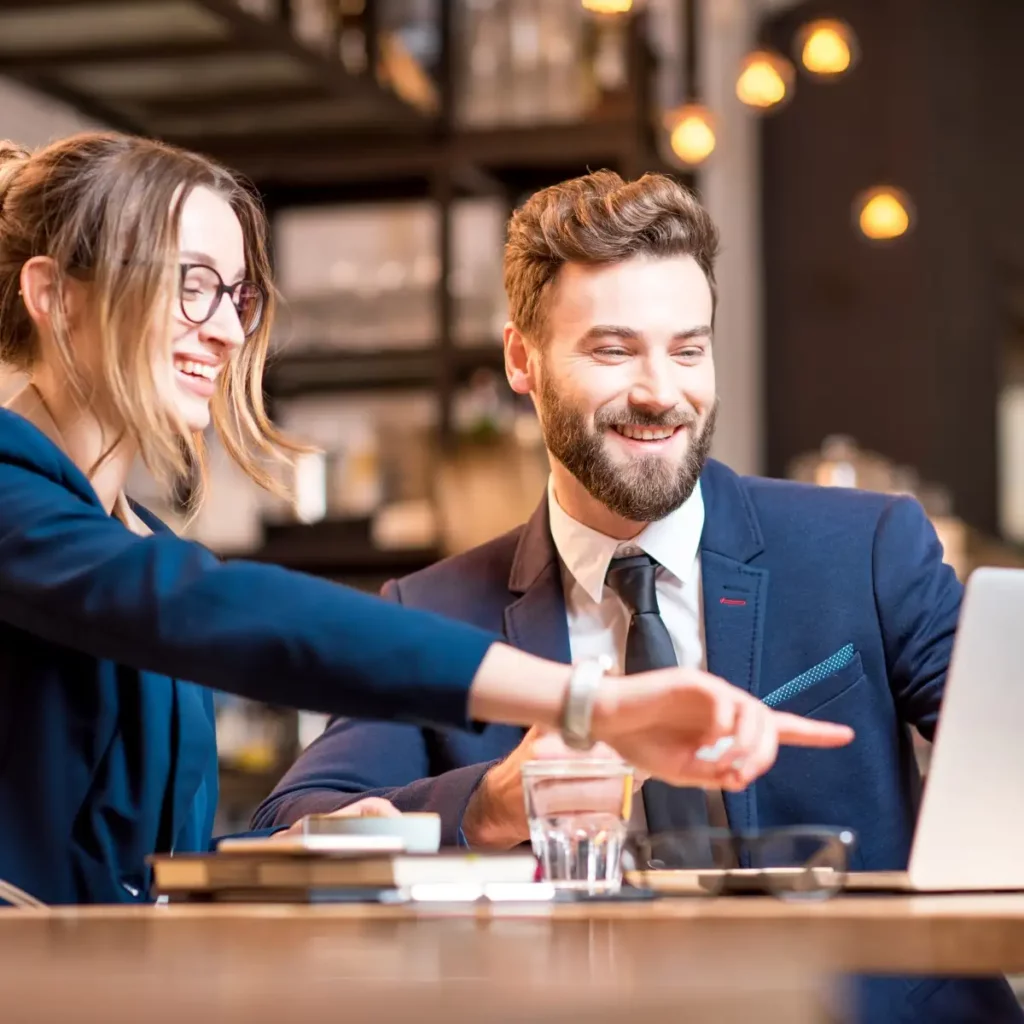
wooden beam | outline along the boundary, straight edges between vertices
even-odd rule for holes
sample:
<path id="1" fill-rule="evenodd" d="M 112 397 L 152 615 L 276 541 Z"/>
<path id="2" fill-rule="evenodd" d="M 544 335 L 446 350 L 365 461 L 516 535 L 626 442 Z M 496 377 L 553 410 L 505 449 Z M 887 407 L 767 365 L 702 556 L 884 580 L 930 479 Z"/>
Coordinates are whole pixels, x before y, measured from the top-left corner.
<path id="1" fill-rule="evenodd" d="M 350 391 L 428 389 L 436 385 L 440 352 L 436 341 L 431 345 L 416 349 L 390 349 L 370 351 L 343 350 L 316 352 L 276 353 L 268 361 L 264 382 L 266 393 L 274 399 Z M 503 349 L 496 339 L 483 341 L 472 346 L 454 345 L 449 359 L 453 384 L 467 379 L 479 368 L 500 370 L 504 365 Z"/>
<path id="2" fill-rule="evenodd" d="M 632 119 L 621 120 L 597 120 L 568 124 L 553 124 L 530 127 L 498 128 L 459 133 L 452 139 L 452 155 L 455 160 L 485 167 L 562 164 L 593 160 L 604 161 L 613 160 L 621 149 L 623 135 L 633 130 Z"/>
<path id="3" fill-rule="evenodd" d="M 375 179 L 399 179 L 422 176 L 429 177 L 443 155 L 418 133 L 411 141 L 382 139 L 377 146 L 363 150 L 328 145 L 327 139 L 318 133 L 312 145 L 308 144 L 313 136 L 289 137 L 286 133 L 246 140 L 239 146 L 232 138 L 172 137 L 171 141 L 188 148 L 206 152 L 256 180 L 271 180 L 289 184 L 363 181 Z M 332 138 L 345 138 L 335 133 Z"/>
<path id="4" fill-rule="evenodd" d="M 408 108 L 401 100 L 378 86 L 371 76 L 348 74 L 338 57 L 321 54 L 303 44 L 276 22 L 269 22 L 247 12 L 238 6 L 235 0 L 192 0 L 197 4 L 218 16 L 230 25 L 237 37 L 246 41 L 261 49 L 270 47 L 291 57 L 308 69 L 330 94 L 350 96 L 363 92 L 374 95 L 382 103 L 382 114 L 386 116 L 388 107 L 407 114 Z"/>
<path id="5" fill-rule="evenodd" d="M 256 178 L 255 183 L 262 196 L 269 216 L 281 210 L 299 207 L 316 207 L 336 205 L 390 203 L 398 201 L 421 200 L 430 197 L 430 180 L 426 175 L 412 176 L 404 178 L 371 178 L 346 182 L 332 181 L 297 183 L 292 181 L 280 183 L 272 179 Z"/>
<path id="6" fill-rule="evenodd" d="M 147 121 L 152 117 L 157 127 L 161 118 L 193 117 L 197 116 L 197 108 L 210 114 L 243 113 L 254 110 L 265 110 L 275 106 L 307 101 L 337 102 L 325 99 L 323 87 L 304 83 L 252 87 L 221 92 L 204 92 L 200 99 L 178 95 L 166 95 L 138 101 L 136 105 L 144 110 Z"/>
<path id="7" fill-rule="evenodd" d="M 516 127 L 455 132 L 448 141 L 422 131 L 379 133 L 306 132 L 226 137 L 174 136 L 173 141 L 188 148 L 199 148 L 256 178 L 283 181 L 350 181 L 376 177 L 405 177 L 430 173 L 450 160 L 455 167 L 473 167 L 493 174 L 506 167 L 523 169 L 549 166 L 582 168 L 588 165 L 617 165 L 625 142 L 635 130 L 632 120 L 611 120 L 527 128 Z"/>
<path id="8" fill-rule="evenodd" d="M 201 59 L 232 54 L 261 52 L 252 42 L 235 38 L 203 39 L 183 40 L 101 46 L 78 50 L 65 48 L 4 53 L 0 50 L 0 72 L 11 74 L 23 72 L 36 73 L 47 73 L 71 67 L 93 66 L 135 62 L 158 62 L 166 60 Z M 262 52 L 275 50 L 268 42 Z"/>

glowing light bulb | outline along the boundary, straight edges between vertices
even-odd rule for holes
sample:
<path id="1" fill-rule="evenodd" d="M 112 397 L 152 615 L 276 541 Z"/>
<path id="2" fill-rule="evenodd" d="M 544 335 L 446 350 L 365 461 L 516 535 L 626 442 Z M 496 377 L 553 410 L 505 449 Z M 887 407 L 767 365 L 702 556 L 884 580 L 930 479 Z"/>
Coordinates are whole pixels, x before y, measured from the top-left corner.
<path id="1" fill-rule="evenodd" d="M 851 68 L 857 57 L 856 39 L 850 27 L 842 21 L 831 19 L 823 19 L 810 22 L 802 28 L 797 37 L 801 63 L 808 72 L 819 77 L 832 78 L 843 74 Z"/>
<path id="2" fill-rule="evenodd" d="M 861 193 L 857 198 L 854 205 L 858 226 L 865 237 L 874 240 L 889 240 L 900 237 L 908 231 L 913 219 L 912 208 L 909 198 L 902 190 L 889 186 L 879 186 Z"/>
<path id="3" fill-rule="evenodd" d="M 767 50 L 759 50 L 748 54 L 744 60 L 736 84 L 736 95 L 744 104 L 763 110 L 777 107 L 791 94 L 795 77 L 795 70 L 791 62 L 781 55 Z"/>
<path id="4" fill-rule="evenodd" d="M 581 0 L 582 7 L 586 10 L 593 13 L 605 15 L 617 15 L 629 13 L 633 7 L 633 0 Z"/>
<path id="5" fill-rule="evenodd" d="M 702 163 L 714 150 L 716 143 L 713 118 L 707 108 L 699 104 L 686 104 L 668 113 L 666 120 L 666 126 L 669 132 L 669 140 L 671 148 L 676 157 L 684 163 L 692 166 Z"/>

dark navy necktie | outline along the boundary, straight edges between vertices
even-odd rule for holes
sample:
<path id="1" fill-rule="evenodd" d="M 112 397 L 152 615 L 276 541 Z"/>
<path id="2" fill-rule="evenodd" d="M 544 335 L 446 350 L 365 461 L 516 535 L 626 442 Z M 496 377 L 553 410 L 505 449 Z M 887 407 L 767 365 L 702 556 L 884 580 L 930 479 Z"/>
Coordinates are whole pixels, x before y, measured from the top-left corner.
<path id="1" fill-rule="evenodd" d="M 612 559 L 606 578 L 607 584 L 622 600 L 631 614 L 625 649 L 625 673 L 630 674 L 676 666 L 678 662 L 669 632 L 660 614 L 655 583 L 659 564 L 648 554 Z M 708 801 L 704 789 L 673 787 L 673 824 L 684 828 L 707 827 L 709 823 Z"/>

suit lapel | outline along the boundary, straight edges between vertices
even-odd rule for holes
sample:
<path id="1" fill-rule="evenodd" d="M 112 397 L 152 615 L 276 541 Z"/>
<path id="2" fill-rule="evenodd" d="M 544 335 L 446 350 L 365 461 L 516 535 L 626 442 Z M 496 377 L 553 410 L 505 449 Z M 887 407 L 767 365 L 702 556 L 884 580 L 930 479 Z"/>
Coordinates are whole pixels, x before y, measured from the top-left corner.
<path id="1" fill-rule="evenodd" d="M 707 668 L 709 672 L 756 696 L 758 689 L 768 575 L 767 570 L 755 569 L 714 552 L 704 551 L 701 557 Z M 734 831 L 752 830 L 757 826 L 756 802 L 754 785 L 740 792 L 723 794 L 728 819 Z"/>
<path id="2" fill-rule="evenodd" d="M 758 693 L 764 617 L 768 578 L 767 570 L 748 566 L 711 551 L 704 551 L 701 556 L 706 658 L 708 670 L 753 695 Z"/>
<path id="3" fill-rule="evenodd" d="M 519 596 L 506 607 L 504 618 L 505 633 L 512 645 L 540 657 L 566 664 L 571 663 L 571 657 L 566 608 L 559 560 L 550 534 L 546 497 L 526 525 L 518 543 L 509 579 L 509 590 Z"/>
<path id="4" fill-rule="evenodd" d="M 515 646 L 539 657 L 566 664 L 571 663 L 571 657 L 565 604 L 559 567 L 555 564 L 539 576 L 531 588 L 505 610 L 505 631 L 510 642 Z"/>
<path id="5" fill-rule="evenodd" d="M 706 516 L 701 551 L 702 588 L 707 670 L 757 697 L 759 690 L 760 668 L 769 574 L 767 570 L 749 564 L 764 547 L 755 511 L 738 477 L 719 463 L 710 462 L 702 478 L 706 505 Z M 742 792 L 723 794 L 731 827 L 737 831 L 757 828 L 756 787 L 751 786 Z"/>

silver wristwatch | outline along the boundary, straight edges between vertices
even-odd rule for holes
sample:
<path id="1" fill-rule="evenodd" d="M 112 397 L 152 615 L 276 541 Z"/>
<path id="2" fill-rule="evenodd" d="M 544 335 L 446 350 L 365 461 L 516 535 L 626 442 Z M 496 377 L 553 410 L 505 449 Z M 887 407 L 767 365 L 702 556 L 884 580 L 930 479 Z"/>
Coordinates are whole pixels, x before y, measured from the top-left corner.
<path id="1" fill-rule="evenodd" d="M 573 667 L 567 687 L 562 711 L 561 728 L 562 739 L 570 749 L 584 751 L 590 749 L 594 743 L 591 733 L 591 722 L 595 699 L 601 683 L 611 666 L 609 658 L 603 657 L 579 663 Z"/>

